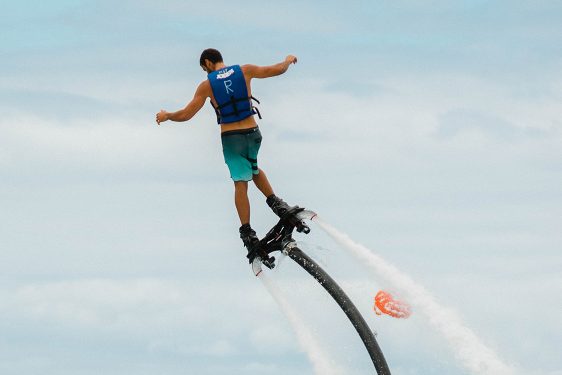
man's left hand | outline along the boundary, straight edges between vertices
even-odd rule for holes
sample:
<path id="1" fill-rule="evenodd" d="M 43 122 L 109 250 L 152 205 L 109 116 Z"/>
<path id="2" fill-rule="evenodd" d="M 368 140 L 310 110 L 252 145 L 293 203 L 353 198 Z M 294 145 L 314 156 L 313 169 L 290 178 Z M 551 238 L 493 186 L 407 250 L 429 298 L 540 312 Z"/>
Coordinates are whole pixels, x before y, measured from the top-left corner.
<path id="1" fill-rule="evenodd" d="M 156 121 L 159 126 L 161 122 L 164 122 L 168 120 L 168 112 L 161 110 L 156 116 Z"/>

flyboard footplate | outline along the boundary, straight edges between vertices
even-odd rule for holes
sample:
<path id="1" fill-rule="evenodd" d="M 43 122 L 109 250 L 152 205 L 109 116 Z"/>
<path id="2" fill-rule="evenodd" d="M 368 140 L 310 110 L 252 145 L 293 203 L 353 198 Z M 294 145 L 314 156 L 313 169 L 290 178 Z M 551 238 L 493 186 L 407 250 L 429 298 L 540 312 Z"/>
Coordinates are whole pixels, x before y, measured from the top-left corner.
<path id="1" fill-rule="evenodd" d="M 263 271 L 262 264 L 271 269 L 275 268 L 275 257 L 268 255 L 274 251 L 279 251 L 287 253 L 290 249 L 296 245 L 292 237 L 293 230 L 307 234 L 311 231 L 305 221 L 314 219 L 317 215 L 314 211 L 309 210 L 296 206 L 289 210 L 258 244 L 256 248 L 249 257 L 251 261 L 253 274 L 257 276 Z"/>

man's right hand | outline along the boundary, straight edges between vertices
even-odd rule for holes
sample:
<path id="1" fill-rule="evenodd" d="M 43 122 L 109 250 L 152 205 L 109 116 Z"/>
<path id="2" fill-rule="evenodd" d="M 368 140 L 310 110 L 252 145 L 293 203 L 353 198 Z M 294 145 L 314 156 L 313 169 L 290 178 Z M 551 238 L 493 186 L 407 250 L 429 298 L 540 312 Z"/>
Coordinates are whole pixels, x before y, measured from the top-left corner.
<path id="1" fill-rule="evenodd" d="M 291 64 L 296 64 L 297 62 L 297 57 L 293 55 L 288 55 L 285 60 L 287 62 L 290 64 L 293 63 Z"/>

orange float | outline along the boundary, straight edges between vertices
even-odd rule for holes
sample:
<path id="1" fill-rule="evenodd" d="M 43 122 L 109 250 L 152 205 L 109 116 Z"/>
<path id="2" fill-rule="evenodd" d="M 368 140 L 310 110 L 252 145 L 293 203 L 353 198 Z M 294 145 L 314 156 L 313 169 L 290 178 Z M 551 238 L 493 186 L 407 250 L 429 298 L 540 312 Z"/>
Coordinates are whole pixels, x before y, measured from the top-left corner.
<path id="1" fill-rule="evenodd" d="M 411 309 L 409 305 L 403 301 L 395 300 L 390 293 L 381 290 L 376 294 L 375 299 L 374 310 L 377 315 L 385 314 L 397 318 L 408 318 L 411 314 Z"/>

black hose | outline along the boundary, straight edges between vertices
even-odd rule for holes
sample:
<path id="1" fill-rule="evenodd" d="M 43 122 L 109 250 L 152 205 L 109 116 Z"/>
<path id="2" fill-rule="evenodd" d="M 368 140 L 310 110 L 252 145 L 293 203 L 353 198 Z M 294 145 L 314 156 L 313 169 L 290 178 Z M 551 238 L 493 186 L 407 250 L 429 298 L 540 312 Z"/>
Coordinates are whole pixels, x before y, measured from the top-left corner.
<path id="1" fill-rule="evenodd" d="M 366 348 L 372 360 L 378 375 L 391 375 L 390 371 L 383 354 L 375 338 L 373 333 L 356 307 L 346 294 L 332 278 L 313 260 L 297 247 L 294 247 L 287 252 L 289 256 L 319 282 L 322 286 L 334 299 L 342 309 L 347 316 L 358 333 Z"/>

